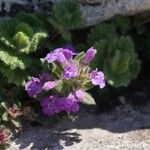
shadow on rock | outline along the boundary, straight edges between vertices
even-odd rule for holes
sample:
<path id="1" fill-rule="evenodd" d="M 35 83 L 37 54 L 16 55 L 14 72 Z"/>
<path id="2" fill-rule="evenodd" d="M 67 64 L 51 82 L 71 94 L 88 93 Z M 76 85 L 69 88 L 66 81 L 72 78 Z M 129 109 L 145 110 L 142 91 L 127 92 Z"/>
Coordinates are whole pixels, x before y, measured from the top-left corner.
<path id="1" fill-rule="evenodd" d="M 28 127 L 27 129 L 23 131 L 21 135 L 20 134 L 16 140 L 12 143 L 11 150 L 14 148 L 29 150 L 31 149 L 36 150 L 34 149 L 39 150 L 39 149 L 41 150 L 46 148 L 49 149 L 60 149 L 58 150 L 64 149 L 64 146 L 70 146 L 74 144 L 78 143 L 81 141 L 80 136 L 81 135 L 74 131 L 67 132 L 59 130 L 55 130 L 50 128 L 36 127 Z M 13 148 L 13 144 L 15 145 Z"/>
<path id="2" fill-rule="evenodd" d="M 15 139 L 11 145 L 11 148 L 8 150 L 21 150 L 19 149 L 28 150 L 32 149 L 35 150 L 43 150 L 46 148 L 52 150 L 60 150 L 68 147 L 75 144 L 77 147 L 77 144 L 81 142 L 81 141 L 84 142 L 86 136 L 89 140 L 92 137 L 98 139 L 105 134 L 107 135 L 111 133 L 112 132 L 113 134 L 130 132 L 131 131 L 139 131 L 143 129 L 149 129 L 150 127 L 150 103 L 148 103 L 142 106 L 134 106 L 127 104 L 119 106 L 113 109 L 112 111 L 99 114 L 90 113 L 87 109 L 81 109 L 80 114 L 77 115 L 79 116 L 75 116 L 73 120 L 67 119 L 63 119 L 54 124 L 50 125 L 44 121 L 43 126 L 39 127 L 33 127 L 28 123 L 25 125 L 24 123 L 24 129 L 20 136 L 19 135 L 17 139 Z"/>
<path id="3" fill-rule="evenodd" d="M 62 127 L 65 127 L 65 130 L 72 129 L 90 129 L 99 128 L 103 130 L 107 130 L 111 132 L 118 133 L 122 133 L 132 131 L 145 129 L 149 129 L 150 127 L 150 103 L 146 103 L 145 105 L 141 106 L 133 106 L 129 104 L 122 105 L 115 108 L 111 111 L 99 114 L 89 113 L 86 111 L 81 113 L 76 120 L 72 122 L 68 120 L 69 121 L 63 121 L 61 124 Z"/>

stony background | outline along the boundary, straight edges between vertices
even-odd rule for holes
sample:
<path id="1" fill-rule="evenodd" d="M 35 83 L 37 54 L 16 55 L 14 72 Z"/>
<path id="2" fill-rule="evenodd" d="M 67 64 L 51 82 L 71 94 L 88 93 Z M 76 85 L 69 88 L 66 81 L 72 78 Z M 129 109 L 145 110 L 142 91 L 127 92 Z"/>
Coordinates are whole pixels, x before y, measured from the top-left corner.
<path id="1" fill-rule="evenodd" d="M 98 114 L 91 113 L 87 110 L 81 109 L 79 116 L 74 118 L 73 120 L 65 119 L 60 120 L 58 123 L 51 123 L 51 124 L 44 122 L 43 126 L 35 127 L 31 127 L 29 123 L 24 124 L 23 132 L 12 142 L 11 147 L 7 150 L 63 150 L 61 149 L 68 150 L 127 150 L 150 150 L 150 103 L 148 104 L 144 104 L 141 106 L 132 106 L 128 104 L 116 107 L 115 109 L 109 112 Z"/>
<path id="2" fill-rule="evenodd" d="M 116 15 L 132 15 L 140 13 L 145 11 L 149 11 L 150 9 L 150 0 L 79 0 L 79 1 L 82 5 L 83 12 L 85 20 L 85 22 L 84 26 L 89 26 L 94 25 L 105 20 L 107 20 L 115 16 Z M 0 16 L 3 17 L 8 16 L 12 16 L 19 12 L 19 11 L 24 10 L 28 12 L 38 11 L 39 10 L 43 10 L 47 12 L 51 12 L 51 8 L 52 4 L 57 0 L 0 0 Z"/>

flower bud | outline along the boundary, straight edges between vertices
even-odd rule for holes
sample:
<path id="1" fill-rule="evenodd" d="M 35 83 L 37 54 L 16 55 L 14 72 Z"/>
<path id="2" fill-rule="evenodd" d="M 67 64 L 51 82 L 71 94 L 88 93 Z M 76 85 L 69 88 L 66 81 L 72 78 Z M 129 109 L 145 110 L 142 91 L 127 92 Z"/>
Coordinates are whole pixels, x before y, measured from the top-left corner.
<path id="1" fill-rule="evenodd" d="M 86 64 L 88 64 L 92 61 L 95 56 L 96 52 L 97 53 L 96 49 L 95 49 L 92 47 L 88 49 L 84 57 L 83 63 L 84 62 Z"/>

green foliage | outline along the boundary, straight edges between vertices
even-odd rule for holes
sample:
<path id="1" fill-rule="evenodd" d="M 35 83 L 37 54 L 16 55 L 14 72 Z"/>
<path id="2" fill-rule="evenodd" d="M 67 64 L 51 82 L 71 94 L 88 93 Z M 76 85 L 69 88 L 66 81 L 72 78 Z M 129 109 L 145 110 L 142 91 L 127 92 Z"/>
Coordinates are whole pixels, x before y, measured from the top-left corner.
<path id="1" fill-rule="evenodd" d="M 38 46 L 43 39 L 47 37 L 47 32 L 45 28 L 44 30 L 44 23 L 39 20 L 37 16 L 33 14 L 28 14 L 22 13 L 20 14 L 14 18 L 6 21 L 1 21 L 0 24 L 0 63 L 1 67 L 0 68 L 0 72 L 6 77 L 8 82 L 13 83 L 17 84 L 15 85 L 20 85 L 24 83 L 26 79 L 30 76 L 32 71 L 31 70 L 33 64 L 33 62 L 36 67 L 37 64 L 37 70 L 39 66 L 40 61 L 30 57 L 29 53 L 33 53 L 37 50 Z M 35 62 L 39 61 L 39 63 L 35 63 Z"/>
<path id="2" fill-rule="evenodd" d="M 127 31 L 130 30 L 131 26 L 129 19 L 126 17 L 118 16 L 114 18 L 112 22 L 112 23 L 118 31 L 119 32 L 122 34 L 126 34 Z"/>
<path id="3" fill-rule="evenodd" d="M 17 55 L 13 52 L 4 51 L 0 51 L 0 59 L 5 65 L 10 67 L 11 70 L 14 70 L 18 68 L 22 70 L 23 70 L 30 65 L 31 65 L 31 59 L 29 57 L 25 56 L 23 57 L 22 55 L 18 56 L 20 55 L 16 56 Z"/>
<path id="4" fill-rule="evenodd" d="M 25 23 L 27 26 L 31 27 L 30 30 L 32 27 L 33 32 L 38 32 L 38 31 L 42 32 L 46 32 L 47 30 L 44 20 L 43 18 L 42 20 L 40 14 L 29 14 L 22 12 L 23 13 L 19 13 L 15 18 L 15 19 L 23 24 Z M 24 31 L 28 30 L 26 31 L 29 31 L 29 28 L 24 27 L 24 30 Z M 22 26 L 26 26 L 25 25 L 21 25 L 21 28 L 22 30 L 23 28 Z M 30 33 L 32 33 L 31 31 Z M 46 19 L 46 16 L 45 17 Z M 26 33 L 28 32 L 25 32 Z"/>
<path id="5" fill-rule="evenodd" d="M 35 57 L 35 55 L 41 43 L 45 46 L 44 39 L 48 37 L 48 33 L 50 33 L 50 40 L 46 44 L 51 49 L 64 45 L 67 41 L 71 42 L 72 38 L 71 31 L 81 27 L 83 22 L 82 11 L 80 4 L 75 0 L 58 0 L 54 5 L 52 11 L 52 16 L 49 17 L 41 14 L 31 14 L 21 13 L 12 19 L 3 21 L 0 22 L 0 78 L 1 82 L 0 87 L 2 93 L 6 89 L 5 95 L 10 92 L 10 87 L 13 85 L 7 83 L 14 83 L 18 86 L 22 85 L 32 76 L 39 74 L 42 70 L 47 71 L 48 69 L 52 71 L 57 80 L 60 76 L 60 72 L 62 68 L 57 64 L 50 64 L 46 66 L 42 59 L 40 60 Z M 93 67 L 98 68 L 104 72 L 106 76 L 108 83 L 114 87 L 127 86 L 132 80 L 136 78 L 139 72 L 141 63 L 138 59 L 135 51 L 134 44 L 130 36 L 127 34 L 130 28 L 130 23 L 128 19 L 119 16 L 108 23 L 103 23 L 92 28 L 88 37 L 86 46 L 83 44 L 75 45 L 80 49 L 86 49 L 85 47 L 89 47 L 93 46 L 97 49 L 97 53 L 96 57 L 93 62 Z M 18 122 L 10 117 L 7 112 L 8 112 L 8 107 L 4 107 L 4 101 L 6 104 L 6 99 L 10 98 L 5 97 L 0 99 L 3 100 L 0 106 L 0 123 L 6 123 L 6 125 L 10 123 L 14 126 L 19 126 Z M 63 96 L 68 94 L 67 92 L 68 88 L 72 88 L 72 84 L 68 85 L 65 81 L 59 80 L 55 89 L 55 92 L 61 93 Z M 84 101 L 86 104 L 93 105 L 95 104 L 94 100 L 87 92 Z M 88 82 L 85 81 L 84 73 L 77 84 L 75 81 L 73 84 L 76 87 L 81 84 L 84 79 L 85 84 L 82 87 L 90 86 Z M 78 66 L 83 58 L 84 54 L 85 53 L 81 53 L 73 59 L 78 62 Z M 13 95 L 13 99 L 17 97 L 17 99 L 20 91 L 20 86 L 17 91 L 15 87 L 12 93 Z M 44 52 L 41 52 L 43 57 Z M 40 53 L 38 57 L 41 57 Z M 22 92 L 20 95 L 22 96 Z"/>
<path id="6" fill-rule="evenodd" d="M 87 105 L 95 105 L 96 104 L 94 99 L 89 93 L 85 92 L 85 97 L 83 101 L 83 103 L 85 103 Z"/>
<path id="7" fill-rule="evenodd" d="M 118 18 L 120 19 L 110 23 L 105 23 L 98 25 L 93 28 L 88 36 L 88 41 L 89 45 L 93 45 L 97 50 L 97 54 L 95 59 L 93 62 L 93 67 L 96 67 L 104 71 L 105 74 L 109 84 L 110 84 L 115 87 L 126 86 L 134 79 L 136 78 L 140 70 L 141 63 L 140 62 L 137 57 L 137 55 L 135 51 L 134 44 L 130 36 L 123 35 L 128 28 L 128 22 L 123 20 L 123 19 Z M 125 30 L 122 31 L 120 30 L 123 25 L 123 22 L 127 22 L 124 25 Z M 125 31 L 124 32 L 124 33 L 121 32 Z"/>
<path id="8" fill-rule="evenodd" d="M 53 9 L 53 15 L 50 21 L 55 28 L 60 32 L 65 39 L 70 40 L 71 40 L 71 35 L 69 31 L 73 29 L 79 28 L 83 22 L 82 12 L 80 4 L 75 0 L 59 0 L 54 4 Z"/>
<path id="9" fill-rule="evenodd" d="M 18 116 L 19 118 L 19 115 L 21 115 L 21 112 L 19 108 L 20 107 L 20 103 L 19 105 L 15 104 L 12 106 L 11 106 L 7 103 L 4 101 L 0 100 L 0 124 L 3 125 L 9 129 L 13 131 L 15 131 L 15 129 L 19 129 L 21 126 L 19 119 Z M 18 117 L 16 117 L 17 116 L 13 116 L 11 115 L 16 115 L 16 114 L 18 110 L 18 115 L 17 113 Z"/>
<path id="10" fill-rule="evenodd" d="M 112 40 L 110 39 L 117 37 L 117 32 L 116 34 L 115 26 L 112 24 L 108 24 L 104 23 L 100 25 L 96 25 L 93 29 L 92 27 L 90 34 L 88 36 L 88 43 L 91 44 L 92 44 L 97 41 L 105 39 L 110 40 L 108 39 Z"/>

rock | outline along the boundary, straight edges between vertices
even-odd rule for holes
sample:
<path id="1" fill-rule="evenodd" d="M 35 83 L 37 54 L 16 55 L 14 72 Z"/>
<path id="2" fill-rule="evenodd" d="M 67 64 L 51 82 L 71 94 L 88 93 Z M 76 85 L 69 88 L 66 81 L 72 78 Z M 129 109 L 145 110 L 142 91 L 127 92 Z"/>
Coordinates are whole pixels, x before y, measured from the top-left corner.
<path id="1" fill-rule="evenodd" d="M 11 5 L 15 3 L 17 4 L 26 5 L 27 3 L 27 1 L 25 0 L 20 0 L 22 1 L 18 0 L 0 0 L 0 5 L 3 5 L 4 5 L 3 8 L 1 7 L 3 6 L 0 7 L 0 11 L 2 11 L 2 8 L 3 9 L 7 11 L 10 11 Z"/>
<path id="2" fill-rule="evenodd" d="M 117 15 L 133 15 L 146 11 L 150 10 L 150 0 L 99 0 L 99 4 L 98 1 L 98 0 L 97 1 L 97 5 L 92 5 L 89 3 L 85 5 L 83 4 L 84 17 L 86 21 L 85 25 L 88 26 L 94 25 L 101 22 L 105 20 L 107 20 Z M 84 0 L 86 1 L 88 0 Z"/>
<path id="3" fill-rule="evenodd" d="M 117 15 L 132 15 L 140 13 L 146 11 L 150 10 L 150 0 L 79 0 L 79 1 L 82 5 L 83 13 L 84 19 L 85 17 L 85 22 L 84 27 L 89 26 L 97 24 L 105 20 L 107 20 Z M 43 10 L 47 12 L 51 11 L 51 8 L 52 4 L 56 2 L 56 0 L 12 0 L 0 0 L 0 15 L 3 16 L 8 15 L 12 16 L 18 12 L 22 10 L 29 12 L 37 11 L 39 10 Z"/>
<path id="4" fill-rule="evenodd" d="M 119 106 L 111 111 L 95 115 L 95 114 L 90 113 L 86 110 L 81 110 L 79 116 L 74 121 L 63 119 L 61 121 L 53 123 L 48 123 L 44 122 L 43 126 L 38 127 L 34 127 L 30 126 L 29 121 L 24 124 L 23 132 L 17 138 L 13 140 L 8 150 L 63 150 L 61 149 L 70 150 L 97 150 L 101 149 L 112 150 L 149 150 L 150 146 L 150 103 L 144 105 L 139 107 L 132 106 L 128 104 Z"/>

